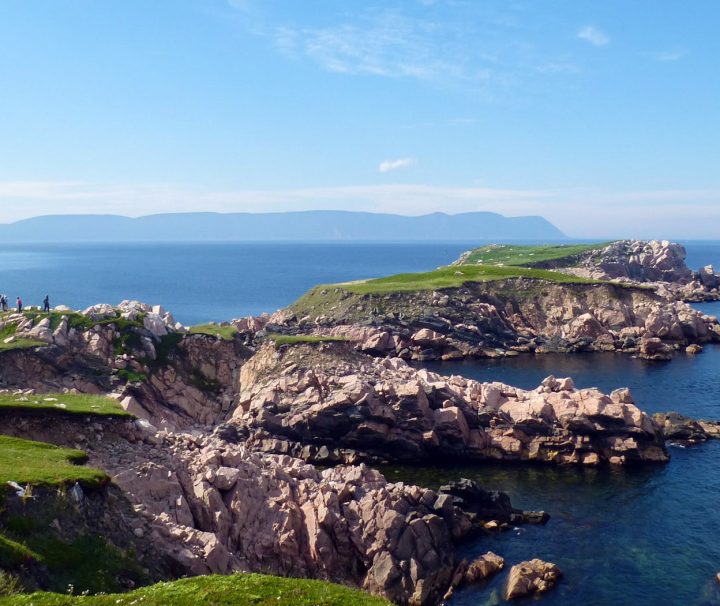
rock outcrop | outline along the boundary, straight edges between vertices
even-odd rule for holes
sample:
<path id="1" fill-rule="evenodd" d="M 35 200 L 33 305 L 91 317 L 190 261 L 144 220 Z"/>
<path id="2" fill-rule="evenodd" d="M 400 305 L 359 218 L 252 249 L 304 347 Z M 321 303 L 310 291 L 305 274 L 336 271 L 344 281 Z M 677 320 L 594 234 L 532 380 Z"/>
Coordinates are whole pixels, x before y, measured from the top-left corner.
<path id="1" fill-rule="evenodd" d="M 668 282 L 680 284 L 687 284 L 694 278 L 693 272 L 686 264 L 686 250 L 681 244 L 664 241 L 621 240 L 613 242 L 601 249 L 590 251 L 582 255 L 576 266 L 569 271 L 573 273 L 603 280 L 626 279 L 638 282 Z"/>
<path id="2" fill-rule="evenodd" d="M 89 454 L 89 464 L 106 470 L 137 513 L 126 521 L 136 537 L 142 538 L 180 574 L 229 573 L 235 571 L 263 571 L 280 575 L 321 578 L 359 587 L 400 604 L 435 605 L 450 586 L 456 567 L 454 542 L 465 536 L 477 522 L 476 514 L 464 512 L 449 496 L 415 486 L 387 482 L 383 476 L 364 465 L 336 467 L 322 471 L 295 458 L 255 452 L 246 445 L 220 437 L 223 432 L 159 432 L 145 421 L 89 419 L 61 415 L 50 425 L 39 416 L 0 415 L 0 430 L 6 434 L 82 448 Z"/>
<path id="3" fill-rule="evenodd" d="M 643 340 L 659 339 L 673 351 L 694 343 L 720 342 L 720 326 L 716 318 L 705 314 L 648 287 L 614 284 L 562 284 L 522 278 L 482 283 L 468 283 L 464 287 L 427 291 L 361 295 L 337 288 L 331 293 L 325 289 L 313 290 L 292 306 L 299 319 L 292 319 L 280 328 L 286 332 L 304 332 L 348 338 L 362 351 L 376 355 L 394 356 L 417 360 L 507 356 L 525 352 L 617 351 L 638 355 Z"/>
<path id="4" fill-rule="evenodd" d="M 510 600 L 539 593 L 544 593 L 553 587 L 562 575 L 560 569 L 554 564 L 537 559 L 533 559 L 514 565 L 510 570 L 505 589 L 505 599 Z"/>
<path id="5" fill-rule="evenodd" d="M 653 415 L 653 419 L 658 426 L 666 440 L 679 443 L 688 444 L 694 444 L 703 442 L 709 439 L 720 439 L 720 422 L 715 421 L 697 420 L 688 417 L 675 412 L 669 412 L 667 413 L 657 413 Z"/>
<path id="6" fill-rule="evenodd" d="M 346 460 L 346 456 L 417 462 L 442 458 L 456 460 L 493 460 L 595 465 L 602 463 L 625 464 L 668 460 L 655 422 L 636 407 L 628 390 L 618 390 L 607 396 L 595 389 L 575 389 L 572 380 L 549 377 L 535 390 L 526 391 L 498 383 L 480 383 L 460 377 L 447 378 L 424 370 L 416 370 L 399 358 L 375 359 L 357 353 L 345 344 L 277 348 L 266 344 L 242 368 L 240 378 L 241 389 L 231 422 L 254 433 L 250 440 L 260 449 L 293 454 L 309 460 L 327 462 Z"/>

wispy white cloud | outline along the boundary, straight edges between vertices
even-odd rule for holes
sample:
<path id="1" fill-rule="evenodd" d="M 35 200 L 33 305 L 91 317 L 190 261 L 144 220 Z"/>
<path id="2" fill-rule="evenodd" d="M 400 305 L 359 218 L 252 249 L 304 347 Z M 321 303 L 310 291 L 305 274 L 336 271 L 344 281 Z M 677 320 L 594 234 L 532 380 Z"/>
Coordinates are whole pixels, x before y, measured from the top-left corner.
<path id="1" fill-rule="evenodd" d="M 380 163 L 377 170 L 381 173 L 393 172 L 411 167 L 417 163 L 416 158 L 398 158 L 400 159 L 385 160 Z"/>
<path id="2" fill-rule="evenodd" d="M 657 61 L 662 62 L 674 62 L 682 59 L 688 55 L 687 51 L 680 49 L 674 49 L 655 53 L 651 56 Z"/>
<path id="3" fill-rule="evenodd" d="M 494 5 L 454 0 L 417 0 L 415 10 L 408 2 L 389 7 L 380 3 L 367 3 L 355 11 L 340 9 L 325 14 L 323 19 L 308 18 L 303 22 L 283 20 L 267 12 L 264 19 L 248 24 L 248 31 L 270 40 L 277 51 L 294 60 L 311 62 L 326 71 L 339 74 L 415 80 L 436 85 L 459 87 L 491 95 L 500 90 L 514 88 L 516 84 L 551 73 L 559 77 L 574 73 L 565 57 L 527 36 L 527 23 L 522 22 L 528 8 L 521 2 Z M 432 5 L 443 4 L 445 8 L 440 14 Z"/>
<path id="4" fill-rule="evenodd" d="M 577 34 L 577 38 L 578 38 L 598 47 L 604 46 L 610 43 L 610 37 L 606 34 L 593 26 L 585 26 L 580 29 Z"/>

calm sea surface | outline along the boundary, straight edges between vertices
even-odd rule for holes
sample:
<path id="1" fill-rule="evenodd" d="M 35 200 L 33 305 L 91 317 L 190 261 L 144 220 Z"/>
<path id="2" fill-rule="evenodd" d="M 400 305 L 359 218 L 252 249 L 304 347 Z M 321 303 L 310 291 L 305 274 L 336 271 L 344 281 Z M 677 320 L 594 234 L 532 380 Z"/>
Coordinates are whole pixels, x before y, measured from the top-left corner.
<path id="1" fill-rule="evenodd" d="M 384 471 L 392 477 L 431 486 L 462 476 L 476 478 L 489 487 L 508 491 L 517 507 L 548 510 L 552 517 L 545 527 L 526 526 L 504 534 L 476 540 L 462 547 L 469 558 L 491 549 L 505 557 L 508 565 L 535 556 L 556 562 L 566 574 L 560 585 L 541 599 L 543 604 L 682 606 L 720 605 L 720 587 L 714 576 L 720 569 L 720 441 L 685 449 L 673 446 L 669 465 L 635 470 L 586 470 L 520 466 L 487 466 L 412 469 L 392 467 Z M 47 291 L 55 304 L 63 303 L 75 308 L 132 298 L 165 305 L 184 323 L 191 324 L 271 311 L 287 305 L 315 284 L 429 269 L 449 262 L 473 244 L 286 244 L 116 245 L 11 245 L 0 249 L 0 290 L 12 298 L 21 293 L 27 304 L 38 304 Z M 498 361 L 484 360 L 426 365 L 433 370 L 485 380 L 497 380 L 528 388 L 536 386 L 546 375 L 573 376 L 579 386 L 597 386 L 605 390 L 629 385 L 639 406 L 651 412 L 673 410 L 697 417 L 720 419 L 720 347 L 709 347 L 697 357 L 681 355 L 670 363 L 649 363 L 616 354 L 526 356 Z M 463 589 L 453 600 L 454 606 L 499 605 L 503 573 L 486 585 Z M 687 243 L 689 265 L 694 268 L 710 263 L 720 268 L 720 243 Z M 699 306 L 708 313 L 720 314 L 720 303 Z"/>

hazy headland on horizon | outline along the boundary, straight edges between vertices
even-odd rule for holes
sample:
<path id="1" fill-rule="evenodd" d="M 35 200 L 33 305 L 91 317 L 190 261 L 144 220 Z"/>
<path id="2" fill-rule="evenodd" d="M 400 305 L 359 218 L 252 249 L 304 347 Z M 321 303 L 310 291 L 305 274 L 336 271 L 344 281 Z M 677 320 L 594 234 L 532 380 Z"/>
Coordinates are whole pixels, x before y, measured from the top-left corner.
<path id="1" fill-rule="evenodd" d="M 257 241 L 465 241 L 496 240 L 564 240 L 568 237 L 551 223 L 540 216 L 506 217 L 492 212 L 473 212 L 450 215 L 440 212 L 419 216 L 343 211 L 306 211 L 302 212 L 256 213 L 183 213 L 161 214 L 132 218 L 116 215 L 47 215 L 0 225 L 0 242 L 106 242 Z"/>

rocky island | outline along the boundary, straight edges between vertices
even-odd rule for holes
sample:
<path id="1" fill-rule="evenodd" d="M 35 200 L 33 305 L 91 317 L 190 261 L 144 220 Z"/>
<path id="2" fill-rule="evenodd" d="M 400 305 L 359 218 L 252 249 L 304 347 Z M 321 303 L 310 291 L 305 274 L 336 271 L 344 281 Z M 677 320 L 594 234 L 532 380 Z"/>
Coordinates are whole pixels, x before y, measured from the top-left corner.
<path id="1" fill-rule="evenodd" d="M 81 592 L 121 591 L 183 576 L 241 573 L 230 577 L 240 585 L 264 582 L 255 573 L 333 581 L 400 604 L 437 605 L 457 586 L 499 573 L 505 561 L 491 552 L 469 563 L 458 557 L 457 546 L 467 538 L 525 523 L 544 523 L 547 513 L 513 508 L 509 496 L 466 481 L 433 490 L 385 479 L 374 467 L 378 463 L 443 461 L 586 466 L 662 465 L 668 462 L 668 439 L 701 440 L 719 436 L 716 425 L 670 415 L 652 417 L 638 408 L 628 390 L 577 389 L 571 378 L 549 377 L 533 390 L 440 375 L 408 364 L 413 360 L 602 350 L 660 360 L 720 339 L 718 319 L 692 309 L 684 300 L 717 297 L 717 277 L 710 268 L 696 275 L 685 268 L 682 248 L 671 243 L 624 242 L 585 247 L 488 247 L 465 254 L 456 264 L 427 273 L 319 287 L 277 314 L 187 328 L 162 308 L 133 301 L 91 307 L 81 312 L 58 307 L 47 315 L 35 310 L 0 315 L 0 473 L 8 491 L 0 518 L 0 553 L 5 582 L 23 590 L 46 589 L 64 592 L 69 581 Z M 506 598 L 548 590 L 562 574 L 553 564 L 533 559 L 510 563 Z M 93 553 L 84 577 L 69 569 L 56 551 Z M 358 593 L 329 603 L 383 604 Z M 42 596 L 15 596 L 12 603 L 44 604 Z M 552 508 L 552 503 L 537 503 L 536 509 Z"/>

